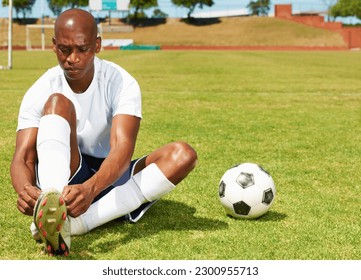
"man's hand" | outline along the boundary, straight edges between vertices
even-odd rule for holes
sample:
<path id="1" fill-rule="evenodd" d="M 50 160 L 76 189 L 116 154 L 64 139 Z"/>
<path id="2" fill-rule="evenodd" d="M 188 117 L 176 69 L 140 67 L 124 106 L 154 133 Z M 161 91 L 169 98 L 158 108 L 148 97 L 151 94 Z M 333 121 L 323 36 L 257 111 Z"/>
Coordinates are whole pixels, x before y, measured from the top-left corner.
<path id="1" fill-rule="evenodd" d="M 88 209 L 92 202 L 94 198 L 90 188 L 87 187 L 82 184 L 75 184 L 77 185 L 65 186 L 62 193 L 64 199 L 67 206 L 67 211 L 69 215 L 73 217 L 77 217 L 86 212 L 87 208 Z"/>
<path id="2" fill-rule="evenodd" d="M 22 191 L 18 193 L 17 207 L 20 212 L 27 215 L 32 216 L 33 214 L 35 204 L 37 200 L 41 193 L 40 189 L 34 186 L 30 185 L 26 185 Z"/>

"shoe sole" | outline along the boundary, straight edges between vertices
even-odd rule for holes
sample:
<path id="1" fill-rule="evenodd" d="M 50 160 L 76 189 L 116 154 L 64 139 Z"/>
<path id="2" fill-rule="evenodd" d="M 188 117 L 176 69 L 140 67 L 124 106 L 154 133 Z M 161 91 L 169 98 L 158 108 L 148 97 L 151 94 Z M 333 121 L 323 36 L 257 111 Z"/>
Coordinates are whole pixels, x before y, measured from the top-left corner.
<path id="1" fill-rule="evenodd" d="M 42 194 L 39 198 L 36 204 L 34 211 L 34 222 L 37 228 L 42 239 L 46 245 L 46 250 L 48 254 L 53 255 L 63 255 L 67 256 L 69 253 L 69 249 L 61 235 L 61 231 L 64 224 L 67 218 L 67 211 L 65 203 L 63 198 L 58 192 L 54 191 L 50 191 Z"/>

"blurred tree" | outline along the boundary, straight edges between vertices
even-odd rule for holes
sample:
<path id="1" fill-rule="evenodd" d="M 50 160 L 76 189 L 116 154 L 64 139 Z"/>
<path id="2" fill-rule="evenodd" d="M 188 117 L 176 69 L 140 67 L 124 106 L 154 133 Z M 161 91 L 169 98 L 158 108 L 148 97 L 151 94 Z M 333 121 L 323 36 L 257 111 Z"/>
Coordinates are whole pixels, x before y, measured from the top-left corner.
<path id="1" fill-rule="evenodd" d="M 53 12 L 55 16 L 57 16 L 64 10 L 68 8 L 74 8 L 81 7 L 85 7 L 89 5 L 89 1 L 87 0 L 47 0 L 49 9 Z"/>
<path id="2" fill-rule="evenodd" d="M 158 1 L 156 0 L 131 0 L 130 3 L 130 7 L 134 9 L 133 18 L 134 22 L 135 21 L 141 16 L 142 18 L 145 15 L 144 10 L 147 9 L 158 6 Z"/>
<path id="3" fill-rule="evenodd" d="M 202 9 L 204 5 L 211 7 L 214 3 L 213 0 L 172 0 L 172 3 L 177 6 L 182 7 L 184 7 L 188 9 L 187 18 L 190 19 L 192 14 L 197 6 L 197 5 Z"/>
<path id="4" fill-rule="evenodd" d="M 89 0 L 67 0 L 68 5 L 66 5 L 70 8 L 86 7 L 89 6 Z"/>
<path id="5" fill-rule="evenodd" d="M 269 0 L 256 0 L 254 1 L 250 1 L 247 7 L 250 10 L 251 14 L 251 15 L 255 15 L 259 16 L 264 15 L 268 15 L 270 8 L 271 1 Z"/>
<path id="6" fill-rule="evenodd" d="M 354 16 L 361 20 L 361 0 L 338 0 L 336 4 L 331 8 L 331 15 L 336 18 L 337 17 L 352 17 Z"/>
<path id="7" fill-rule="evenodd" d="M 63 8 L 67 6 L 66 0 L 47 0 L 49 9 L 52 11 L 55 16 L 59 16 L 63 9 Z"/>
<path id="8" fill-rule="evenodd" d="M 167 18 L 168 16 L 169 15 L 165 13 L 159 9 L 155 9 L 153 12 L 152 18 Z"/>
<path id="9" fill-rule="evenodd" d="M 30 15 L 32 8 L 36 0 L 13 0 L 13 8 L 15 9 L 16 17 L 17 19 L 20 12 L 21 14 L 22 12 L 23 18 L 24 20 L 29 12 Z M 8 6 L 9 4 L 9 0 L 2 0 L 2 5 L 4 6 Z"/>

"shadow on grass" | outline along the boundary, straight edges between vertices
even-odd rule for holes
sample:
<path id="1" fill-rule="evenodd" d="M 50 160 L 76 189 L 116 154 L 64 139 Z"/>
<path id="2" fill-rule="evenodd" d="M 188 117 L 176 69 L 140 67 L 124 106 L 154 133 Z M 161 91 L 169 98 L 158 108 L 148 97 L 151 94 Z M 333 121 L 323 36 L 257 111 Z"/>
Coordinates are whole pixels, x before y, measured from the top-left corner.
<path id="1" fill-rule="evenodd" d="M 269 211 L 269 212 L 265 214 L 265 215 L 258 219 L 257 220 L 257 221 L 262 222 L 274 222 L 283 220 L 288 217 L 287 216 L 286 214 L 274 211 Z"/>
<path id="2" fill-rule="evenodd" d="M 229 218 L 237 220 L 241 220 L 251 222 L 275 222 L 280 221 L 286 218 L 287 216 L 286 214 L 273 211 L 270 211 L 268 212 L 262 216 L 256 219 L 239 219 L 235 218 L 230 215 L 227 215 Z"/>
<path id="3" fill-rule="evenodd" d="M 84 253 L 89 252 L 89 248 L 94 246 L 93 242 L 96 243 L 96 250 L 99 252 L 108 252 L 114 248 L 123 245 L 136 239 L 145 238 L 157 234 L 162 231 L 187 231 L 191 230 L 204 231 L 211 231 L 220 230 L 228 228 L 228 224 L 218 220 L 199 217 L 195 217 L 196 209 L 180 202 L 165 200 L 160 200 L 150 208 L 143 218 L 139 222 L 132 224 L 123 221 L 119 219 L 106 224 L 83 236 L 75 237 L 81 242 L 85 243 L 89 241 L 93 243 L 88 246 L 84 245 L 85 247 L 89 247 L 79 254 L 75 251 L 72 251 L 72 258 L 81 259 L 93 259 L 93 256 L 85 256 Z M 120 234 L 118 239 L 99 241 L 99 238 L 105 234 Z"/>

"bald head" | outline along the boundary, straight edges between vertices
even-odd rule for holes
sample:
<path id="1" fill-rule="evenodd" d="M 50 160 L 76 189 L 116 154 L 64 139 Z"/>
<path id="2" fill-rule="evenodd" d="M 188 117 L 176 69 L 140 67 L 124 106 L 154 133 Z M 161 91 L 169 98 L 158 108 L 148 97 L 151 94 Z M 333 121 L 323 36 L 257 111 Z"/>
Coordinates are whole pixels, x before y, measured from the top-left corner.
<path id="1" fill-rule="evenodd" d="M 88 12 L 84 10 L 80 9 L 69 9 L 60 14 L 55 23 L 55 37 L 59 37 L 59 30 L 78 30 L 89 35 L 89 37 L 96 39 L 97 35 L 97 25 L 95 20 L 93 16 Z"/>
<path id="2" fill-rule="evenodd" d="M 94 75 L 94 60 L 95 56 L 101 49 L 101 38 L 97 34 L 97 25 L 93 16 L 87 11 L 79 9 L 71 9 L 62 13 L 57 19 L 55 23 L 55 35 L 52 40 L 53 42 L 53 50 L 57 57 L 59 65 L 63 70 L 65 77 L 73 91 L 77 93 L 83 92 L 89 87 Z"/>

